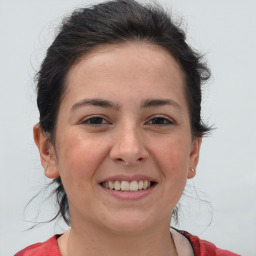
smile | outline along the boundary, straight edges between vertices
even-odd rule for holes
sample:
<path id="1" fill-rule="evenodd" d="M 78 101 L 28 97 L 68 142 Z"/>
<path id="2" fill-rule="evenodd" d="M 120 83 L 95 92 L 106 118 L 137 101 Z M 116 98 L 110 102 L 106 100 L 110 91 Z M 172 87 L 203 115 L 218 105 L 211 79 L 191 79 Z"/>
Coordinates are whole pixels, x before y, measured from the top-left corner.
<path id="1" fill-rule="evenodd" d="M 108 189 L 117 191 L 128 192 L 135 192 L 143 190 L 146 190 L 156 184 L 154 182 L 146 180 L 138 180 L 140 181 L 134 180 L 129 182 L 129 181 L 122 180 L 124 181 L 119 181 L 115 180 L 117 181 L 110 181 L 102 182 L 100 185 L 105 188 Z"/>

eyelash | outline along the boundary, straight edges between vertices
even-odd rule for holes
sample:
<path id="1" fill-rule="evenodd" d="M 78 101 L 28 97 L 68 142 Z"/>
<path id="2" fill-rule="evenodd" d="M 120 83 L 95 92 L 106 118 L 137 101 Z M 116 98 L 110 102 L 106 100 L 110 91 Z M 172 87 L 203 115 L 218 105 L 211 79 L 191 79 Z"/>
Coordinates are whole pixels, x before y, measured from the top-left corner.
<path id="1" fill-rule="evenodd" d="M 151 125 L 158 126 L 166 126 L 173 125 L 175 122 L 171 119 L 164 116 L 158 115 L 150 118 L 150 120 L 145 123 L 146 125 L 150 123 L 151 122 L 150 126 Z M 94 115 L 96 116 L 91 116 L 85 119 L 80 123 L 82 124 L 86 124 L 92 126 L 96 126 L 96 127 L 107 124 L 112 124 L 104 118 L 105 117 Z M 154 123 L 154 121 L 160 121 L 160 123 Z"/>
<path id="2" fill-rule="evenodd" d="M 164 126 L 173 125 L 174 123 L 175 122 L 171 119 L 166 117 L 166 116 L 156 115 L 158 116 L 153 116 L 153 118 L 152 118 L 148 121 L 145 123 L 148 124 L 150 122 L 158 120 L 159 122 L 161 119 L 161 123 L 160 124 L 156 124 L 152 123 L 152 125 L 157 126 Z M 163 122 L 165 123 L 162 123 Z"/>
<path id="3" fill-rule="evenodd" d="M 83 120 L 82 120 L 81 124 L 85 124 L 93 126 L 98 126 L 108 124 L 110 124 L 104 117 L 95 115 L 96 116 L 91 116 Z M 101 120 L 101 122 L 100 124 L 98 121 Z M 103 120 L 104 122 L 103 124 L 102 122 Z"/>

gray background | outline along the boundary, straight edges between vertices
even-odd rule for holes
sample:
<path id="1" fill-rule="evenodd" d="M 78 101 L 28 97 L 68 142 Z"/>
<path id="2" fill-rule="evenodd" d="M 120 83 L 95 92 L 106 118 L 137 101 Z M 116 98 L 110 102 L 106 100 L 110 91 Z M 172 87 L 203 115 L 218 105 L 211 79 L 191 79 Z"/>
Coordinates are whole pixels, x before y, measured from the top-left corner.
<path id="1" fill-rule="evenodd" d="M 197 0 L 158 1 L 171 10 L 175 18 L 184 17 L 183 26 L 188 34 L 188 42 L 194 47 L 204 53 L 214 76 L 204 89 L 203 115 L 206 122 L 215 125 L 216 129 L 211 136 L 204 139 L 199 166 L 197 170 L 197 177 L 189 183 L 186 189 L 186 195 L 181 202 L 183 206 L 179 227 L 210 241 L 214 242 L 217 246 L 250 256 L 256 255 L 255 241 L 256 213 L 256 137 L 255 133 L 256 121 L 256 88 L 255 84 L 256 64 L 256 2 L 252 0 L 217 0 L 213 1 Z M 63 16 L 75 8 L 98 1 L 66 0 L 22 0 L 0 0 L 0 54 L 1 58 L 0 93 L 0 238 L 0 255 L 11 255 L 29 244 L 45 240 L 55 233 L 62 232 L 65 227 L 62 222 L 42 225 L 30 231 L 24 231 L 31 226 L 30 220 L 35 220 L 39 212 L 38 221 L 48 220 L 54 212 L 53 199 L 42 203 L 48 194 L 44 191 L 24 213 L 24 208 L 29 199 L 49 182 L 43 175 L 38 153 L 32 138 L 32 127 L 38 120 L 33 79 L 46 50 L 53 38 L 56 28 Z M 210 204 L 196 199 L 197 195 L 204 200 L 208 200 Z"/>

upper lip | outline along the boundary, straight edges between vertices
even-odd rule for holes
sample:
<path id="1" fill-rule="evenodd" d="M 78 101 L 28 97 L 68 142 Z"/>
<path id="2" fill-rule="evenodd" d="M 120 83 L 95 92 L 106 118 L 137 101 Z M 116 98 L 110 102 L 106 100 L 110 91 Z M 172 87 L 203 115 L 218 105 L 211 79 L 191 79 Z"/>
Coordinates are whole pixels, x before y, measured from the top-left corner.
<path id="1" fill-rule="evenodd" d="M 139 174 L 135 175 L 130 175 L 132 176 L 126 175 L 116 175 L 110 176 L 100 181 L 99 183 L 110 181 L 128 181 L 130 182 L 136 180 L 136 181 L 145 180 L 153 182 L 157 182 L 158 181 L 154 178 L 146 175 L 142 175 Z"/>

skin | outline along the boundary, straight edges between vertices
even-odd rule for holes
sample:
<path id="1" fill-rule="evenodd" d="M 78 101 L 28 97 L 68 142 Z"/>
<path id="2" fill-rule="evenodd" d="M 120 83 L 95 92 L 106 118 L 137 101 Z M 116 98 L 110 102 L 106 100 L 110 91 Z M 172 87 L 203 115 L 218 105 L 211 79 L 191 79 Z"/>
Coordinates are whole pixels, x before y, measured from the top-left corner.
<path id="1" fill-rule="evenodd" d="M 107 45 L 101 46 L 86 55 L 69 70 L 66 82 L 67 89 L 61 103 L 56 125 L 56 135 L 55 146 L 50 143 L 47 135 L 41 132 L 39 125 L 34 126 L 34 138 L 40 152 L 42 165 L 46 168 L 45 175 L 53 179 L 60 175 L 69 199 L 72 228 L 57 240 L 62 255 L 90 255 L 148 255 L 175 255 L 173 245 L 170 241 L 170 235 L 169 226 L 173 209 L 182 195 L 187 179 L 194 177 L 195 173 L 190 168 L 196 169 L 198 161 L 201 142 L 201 138 L 192 138 L 188 106 L 185 95 L 184 74 L 177 62 L 165 49 L 154 45 L 140 42 L 132 42 L 120 45 Z M 148 195 L 138 200 L 122 200 L 105 193 L 99 183 L 113 175 L 145 175 L 156 181 L 156 186 Z M 113 106 L 97 106 L 87 103 L 82 104 L 84 100 L 99 99 L 110 102 Z M 145 107 L 145 100 L 152 103 L 152 99 L 167 100 L 172 103 L 153 104 Z M 90 119 L 96 115 L 98 119 Z"/>

